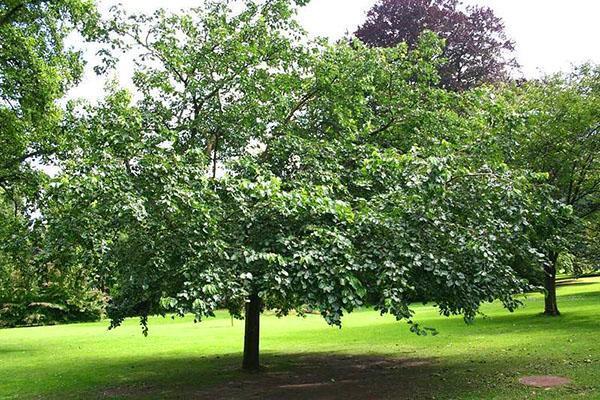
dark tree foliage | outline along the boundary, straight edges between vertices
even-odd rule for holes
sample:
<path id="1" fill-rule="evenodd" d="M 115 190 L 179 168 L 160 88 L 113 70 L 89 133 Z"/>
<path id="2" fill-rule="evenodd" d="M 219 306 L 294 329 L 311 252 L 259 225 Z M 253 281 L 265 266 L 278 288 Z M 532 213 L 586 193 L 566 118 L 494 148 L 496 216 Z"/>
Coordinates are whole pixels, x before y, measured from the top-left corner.
<path id="1" fill-rule="evenodd" d="M 82 279 L 82 262 L 68 270 L 63 264 L 57 264 L 38 247 L 44 231 L 44 226 L 32 226 L 32 215 L 40 209 L 39 201 L 48 177 L 39 167 L 40 164 L 51 165 L 56 156 L 68 145 L 62 121 L 63 111 L 57 102 L 81 79 L 84 64 L 81 53 L 65 45 L 66 37 L 76 31 L 86 38 L 92 38 L 96 31 L 97 14 L 92 0 L 2 0 L 0 4 L 0 326 L 42 324 L 99 318 L 101 311 L 101 296 Z"/>
<path id="2" fill-rule="evenodd" d="M 510 70 L 518 65 L 511 54 L 514 50 L 514 43 L 506 36 L 504 22 L 488 7 L 461 7 L 460 0 L 380 0 L 369 12 L 363 25 L 354 34 L 369 46 L 390 47 L 405 41 L 411 48 L 415 46 L 421 33 L 425 30 L 431 30 L 446 40 L 444 55 L 447 61 L 440 69 L 440 73 L 444 87 L 455 90 L 464 90 L 488 82 L 493 82 L 506 79 Z"/>

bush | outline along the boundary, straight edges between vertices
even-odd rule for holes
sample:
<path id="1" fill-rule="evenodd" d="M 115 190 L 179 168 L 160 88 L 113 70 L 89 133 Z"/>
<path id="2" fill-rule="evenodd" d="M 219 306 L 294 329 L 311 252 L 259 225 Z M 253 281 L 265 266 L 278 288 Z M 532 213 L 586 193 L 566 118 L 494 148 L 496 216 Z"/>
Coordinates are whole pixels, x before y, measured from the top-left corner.
<path id="1" fill-rule="evenodd" d="M 74 322 L 93 321 L 99 320 L 104 314 L 106 299 L 101 291 L 93 287 L 85 277 L 81 270 L 62 271 L 52 265 L 46 265 L 43 270 L 33 274 L 25 273 L 16 268 L 4 268 L 3 275 L 0 281 L 0 327 L 8 327 L 46 325 Z"/>

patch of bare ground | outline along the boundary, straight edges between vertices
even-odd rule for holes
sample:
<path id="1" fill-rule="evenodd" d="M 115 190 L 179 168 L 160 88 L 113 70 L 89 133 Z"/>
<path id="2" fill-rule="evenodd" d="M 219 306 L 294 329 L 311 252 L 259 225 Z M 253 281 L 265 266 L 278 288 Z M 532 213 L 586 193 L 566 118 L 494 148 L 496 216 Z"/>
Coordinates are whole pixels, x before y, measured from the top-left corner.
<path id="1" fill-rule="evenodd" d="M 345 400 L 432 399 L 436 391 L 431 380 L 432 372 L 438 369 L 435 360 L 414 358 L 389 358 L 381 356 L 362 356 L 316 354 L 318 355 L 291 355 L 285 368 L 276 370 L 268 365 L 261 372 L 243 374 L 240 379 L 218 384 L 199 390 L 193 387 L 165 388 L 147 385 L 127 385 L 108 388 L 101 393 L 101 398 L 140 399 L 248 400 L 318 400 L 341 399 Z"/>
<path id="2" fill-rule="evenodd" d="M 337 399 L 351 400 L 400 399 L 425 399 L 431 397 L 421 391 L 427 386 L 423 381 L 429 379 L 431 366 L 435 362 L 430 359 L 404 359 L 369 356 L 310 355 L 294 358 L 291 368 L 287 371 L 269 372 L 268 369 L 258 374 L 249 374 L 245 379 L 215 386 L 202 391 L 186 394 L 181 398 L 207 399 L 226 399 L 235 400 L 258 399 L 272 400 L 287 399 L 293 400 L 308 399 L 322 400 Z"/>
<path id="3" fill-rule="evenodd" d="M 124 385 L 122 386 L 110 387 L 103 390 L 101 397 L 106 398 L 138 398 L 146 396 L 156 394 L 156 388 L 151 386 L 145 385 Z"/>
<path id="4" fill-rule="evenodd" d="M 571 383 L 570 379 L 564 377 L 554 376 L 527 376 L 519 379 L 519 382 L 525 385 L 530 386 L 541 388 L 548 388 L 565 385 Z"/>

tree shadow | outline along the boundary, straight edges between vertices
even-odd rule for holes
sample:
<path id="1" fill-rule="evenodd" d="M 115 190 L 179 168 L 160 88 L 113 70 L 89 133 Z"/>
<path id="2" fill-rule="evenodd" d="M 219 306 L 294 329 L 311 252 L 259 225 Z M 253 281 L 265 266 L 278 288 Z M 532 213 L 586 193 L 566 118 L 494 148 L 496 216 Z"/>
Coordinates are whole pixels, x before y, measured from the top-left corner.
<path id="1" fill-rule="evenodd" d="M 70 398 L 103 399 L 193 399 L 204 400 L 223 399 L 227 400 L 276 399 L 296 400 L 311 399 L 318 400 L 341 399 L 345 400 L 382 399 L 419 399 L 494 398 L 500 393 L 509 393 L 516 398 L 527 398 L 532 389 L 519 383 L 519 378 L 529 375 L 542 375 L 554 371 L 543 363 L 538 362 L 525 366 L 527 360 L 512 357 L 488 359 L 428 358 L 408 358 L 378 354 L 351 354 L 320 352 L 290 353 L 265 353 L 262 358 L 263 370 L 258 373 L 246 373 L 239 370 L 242 354 L 230 354 L 226 357 L 209 359 L 189 357 L 171 359 L 167 362 L 154 359 L 143 360 L 143 367 L 151 371 L 161 370 L 165 373 L 160 378 L 150 375 L 127 383 L 105 386 L 83 393 L 76 393 Z M 577 394 L 585 394 L 586 389 L 573 384 L 552 389 L 552 398 L 564 398 Z M 63 393 L 53 398 L 68 399 Z"/>
<path id="2" fill-rule="evenodd" d="M 4 347 L 0 347 L 0 356 L 1 354 L 20 353 L 25 353 L 23 352 L 31 353 L 33 350 L 29 348 L 10 347 L 2 346 Z"/>
<path id="3" fill-rule="evenodd" d="M 286 332 L 285 339 L 291 343 L 307 343 L 307 351 L 302 353 L 281 351 L 263 352 L 261 361 L 265 369 L 258 374 L 247 374 L 240 370 L 241 354 L 237 352 L 215 356 L 176 354 L 154 353 L 145 355 L 105 357 L 101 354 L 90 354 L 76 360 L 78 365 L 66 365 L 59 359 L 53 364 L 27 366 L 26 374 L 44 382 L 45 388 L 31 386 L 28 393 L 6 393 L 17 398 L 76 399 L 315 399 L 420 399 L 493 398 L 497 387 L 506 388 L 519 399 L 531 392 L 518 383 L 519 372 L 533 375 L 564 371 L 562 364 L 554 368 L 542 354 L 530 356 L 518 351 L 503 355 L 500 350 L 501 342 L 487 341 L 484 353 L 469 351 L 468 346 L 479 335 L 490 336 L 510 333 L 521 348 L 540 340 L 531 332 L 542 330 L 545 335 L 558 338 L 567 335 L 592 335 L 600 331 L 600 321 L 587 313 L 564 307 L 568 310 L 562 317 L 554 318 L 520 312 L 477 319 L 473 326 L 466 325 L 458 318 L 431 321 L 440 332 L 439 337 L 418 343 L 411 338 L 407 346 L 415 352 L 403 353 L 392 345 L 406 338 L 406 324 L 385 322 L 361 326 L 349 326 L 344 328 L 352 333 L 339 338 L 338 348 L 348 350 L 333 353 L 316 350 L 309 345 L 323 335 L 323 329 L 306 329 Z M 467 344 L 466 348 L 440 358 L 417 358 L 418 351 L 426 346 L 441 346 L 447 342 L 460 340 Z M 562 302 L 584 299 L 591 304 L 600 297 L 600 292 L 588 292 L 560 297 Z M 378 353 L 364 354 L 364 346 L 352 346 L 358 337 L 362 342 L 377 344 Z M 2 369 L 0 364 L 0 375 L 14 371 L 15 367 Z M 267 338 L 276 342 L 283 342 L 272 332 Z M 6 348 L 6 352 L 21 351 L 15 348 Z M 562 389 L 552 389 L 553 393 L 560 394 Z M 344 347 L 344 340 L 348 340 L 348 348 Z M 385 348 L 381 343 L 389 343 L 389 348 Z M 576 386 L 564 390 L 579 390 Z M 332 335 L 340 331 L 332 329 Z"/>
<path id="4" fill-rule="evenodd" d="M 240 399 L 345 399 L 429 399 L 492 398 L 497 386 L 507 387 L 523 398 L 529 391 L 517 382 L 524 364 L 531 365 L 526 373 L 533 375 L 546 373 L 547 364 L 519 353 L 489 357 L 492 352 L 462 356 L 445 356 L 441 359 L 417 357 L 418 350 L 404 353 L 392 348 L 378 350 L 387 353 L 353 354 L 350 345 L 347 352 L 327 352 L 309 351 L 301 353 L 277 351 L 263 352 L 261 361 L 264 368 L 260 373 L 250 374 L 240 371 L 241 353 L 237 352 L 215 356 L 192 356 L 153 354 L 147 356 L 102 358 L 102 354 L 92 354 L 77 361 L 77 365 L 65 365 L 57 361 L 56 365 L 44 365 L 44 371 L 34 366 L 28 369 L 28 374 L 46 374 L 43 399 Z M 376 336 L 400 339 L 399 329 L 407 330 L 405 325 L 388 323 L 346 328 L 353 330 L 351 337 L 359 337 L 367 343 Z M 513 315 L 493 317 L 492 325 L 499 331 L 538 317 Z M 287 340 L 310 343 L 313 335 L 322 335 L 322 330 L 304 330 L 297 336 L 289 336 Z M 471 335 L 482 334 L 466 325 L 458 334 L 454 328 L 452 333 L 468 343 Z M 547 329 L 556 331 L 572 329 L 572 324 L 549 324 Z M 15 394 L 15 398 L 40 398 L 40 392 L 34 392 L 32 387 L 32 392 Z M 591 329 L 592 325 L 587 319 L 573 317 L 573 323 Z M 78 383 L 68 388 L 64 386 L 65 382 Z M 484 334 L 489 335 L 491 331 L 487 327 Z M 527 338 L 527 332 L 522 332 L 522 338 Z"/>
<path id="5" fill-rule="evenodd" d="M 510 374 L 498 376 L 497 371 L 507 371 L 507 365 L 497 362 L 480 363 L 460 361 L 442 363 L 433 358 L 405 358 L 374 354 L 366 355 L 315 352 L 286 354 L 274 353 L 264 354 L 262 358 L 263 369 L 258 373 L 246 373 L 239 370 L 242 354 L 233 354 L 220 358 L 176 358 L 165 361 L 146 359 L 140 365 L 150 371 L 162 370 L 166 373 L 158 379 L 150 374 L 146 377 L 122 384 L 105 386 L 83 393 L 75 393 L 70 397 L 62 393 L 44 398 L 129 399 L 192 399 L 205 400 L 222 399 L 239 400 L 262 399 L 268 400 L 339 399 L 349 400 L 378 399 L 449 399 L 485 393 L 500 384 L 523 390 L 524 395 L 528 390 L 517 383 L 518 377 Z"/>

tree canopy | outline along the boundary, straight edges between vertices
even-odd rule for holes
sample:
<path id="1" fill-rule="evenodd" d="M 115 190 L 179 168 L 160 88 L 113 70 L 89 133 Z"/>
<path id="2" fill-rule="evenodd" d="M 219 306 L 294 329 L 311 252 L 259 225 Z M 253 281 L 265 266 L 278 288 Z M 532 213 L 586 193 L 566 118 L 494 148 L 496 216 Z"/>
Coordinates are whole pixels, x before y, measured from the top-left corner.
<path id="1" fill-rule="evenodd" d="M 279 315 L 317 309 L 330 324 L 341 325 L 342 315 L 366 304 L 409 322 L 416 333 L 428 332 L 413 319 L 410 303 L 425 299 L 434 301 L 444 315 L 461 314 L 470 322 L 483 302 L 499 299 L 512 311 L 519 303 L 513 296 L 530 288 L 512 267 L 516 256 L 539 255 L 529 239 L 529 228 L 537 207 L 530 190 L 542 176 L 506 165 L 492 134 L 496 128 L 485 117 L 486 92 L 463 95 L 440 88 L 439 67 L 444 44 L 432 33 L 423 33 L 416 44 L 382 48 L 368 47 L 359 42 L 330 44 L 308 41 L 294 20 L 295 4 L 285 0 L 246 3 L 243 10 L 234 12 L 223 2 L 211 2 L 183 14 L 126 15 L 118 10 L 107 26 L 117 48 L 136 52 L 136 99 L 115 84 L 99 105 L 70 105 L 64 125 L 71 145 L 61 157 L 62 172 L 49 187 L 43 218 L 48 227 L 47 245 L 65 264 L 86 262 L 110 287 L 109 315 L 115 328 L 126 316 L 139 315 L 146 330 L 147 315 L 193 312 L 198 320 L 212 315 L 218 307 L 225 307 L 236 317 L 246 316 L 245 368 L 258 368 L 258 319 L 263 308 L 276 309 Z"/>
<path id="2" fill-rule="evenodd" d="M 32 216 L 41 210 L 37 197 L 43 193 L 48 177 L 41 167 L 53 165 L 54 157 L 67 145 L 65 129 L 62 125 L 63 111 L 58 102 L 81 77 L 84 64 L 79 50 L 67 47 L 64 42 L 68 35 L 77 32 L 89 39 L 96 31 L 97 15 L 92 1 L 82 0 L 9 0 L 0 3 L 0 325 L 16 325 L 64 321 L 66 315 L 79 315 L 78 307 L 84 300 L 83 288 L 87 287 L 79 272 L 72 276 L 54 264 L 40 252 L 41 231 L 33 226 Z M 98 307 L 92 314 L 99 318 L 100 312 Z M 69 286 L 73 290 L 64 298 Z"/>
<path id="3" fill-rule="evenodd" d="M 94 28 L 95 10 L 91 1 L 83 0 L 63 0 L 58 1 L 7 1 L 0 5 L 0 108 L 0 183 L 3 197 L 11 201 L 16 209 L 23 206 L 23 196 L 37 190 L 39 178 L 43 177 L 33 167 L 34 161 L 47 160 L 63 145 L 63 135 L 60 127 L 61 111 L 55 100 L 62 98 L 68 88 L 78 82 L 84 68 L 79 52 L 65 47 L 64 38 L 75 29 L 89 36 Z"/>

